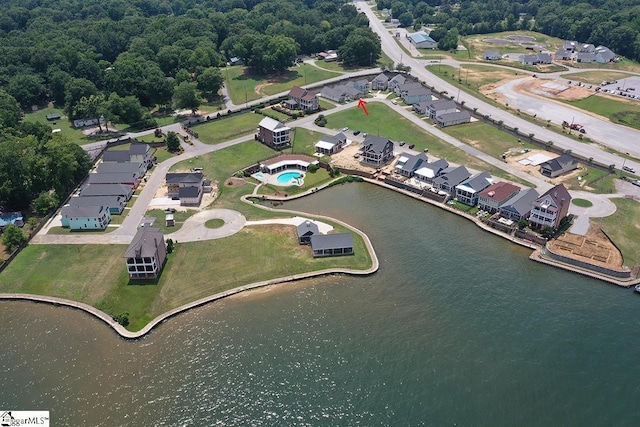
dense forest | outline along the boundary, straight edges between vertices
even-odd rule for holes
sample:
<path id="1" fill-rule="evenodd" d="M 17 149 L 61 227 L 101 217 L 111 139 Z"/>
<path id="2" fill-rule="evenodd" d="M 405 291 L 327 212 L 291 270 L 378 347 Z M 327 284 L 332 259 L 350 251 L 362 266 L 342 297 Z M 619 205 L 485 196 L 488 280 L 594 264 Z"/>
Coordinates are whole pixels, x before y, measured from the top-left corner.
<path id="1" fill-rule="evenodd" d="M 442 0 L 378 0 L 377 5 L 378 9 L 391 9 L 393 14 L 404 26 L 414 25 L 418 27 L 422 25 L 440 26 L 444 31 L 455 28 L 460 35 L 479 34 L 524 29 L 536 31 L 559 38 L 607 46 L 617 54 L 636 60 L 640 59 L 640 5 L 637 0 L 598 0 L 594 1 L 574 0 L 551 1 L 545 0 L 473 0 L 457 2 Z"/>

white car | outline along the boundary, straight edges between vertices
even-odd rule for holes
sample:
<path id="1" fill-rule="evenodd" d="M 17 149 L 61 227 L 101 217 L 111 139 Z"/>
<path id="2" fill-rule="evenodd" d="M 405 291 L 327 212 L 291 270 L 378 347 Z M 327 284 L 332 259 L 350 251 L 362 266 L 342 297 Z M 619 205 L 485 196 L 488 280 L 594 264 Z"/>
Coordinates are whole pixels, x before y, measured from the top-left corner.
<path id="1" fill-rule="evenodd" d="M 394 99 L 390 102 L 392 102 L 392 104 L 397 105 L 398 103 L 398 101 Z"/>
<path id="2" fill-rule="evenodd" d="M 345 132 L 349 130 L 349 128 L 347 127 L 345 127 L 341 129 L 341 132 Z"/>

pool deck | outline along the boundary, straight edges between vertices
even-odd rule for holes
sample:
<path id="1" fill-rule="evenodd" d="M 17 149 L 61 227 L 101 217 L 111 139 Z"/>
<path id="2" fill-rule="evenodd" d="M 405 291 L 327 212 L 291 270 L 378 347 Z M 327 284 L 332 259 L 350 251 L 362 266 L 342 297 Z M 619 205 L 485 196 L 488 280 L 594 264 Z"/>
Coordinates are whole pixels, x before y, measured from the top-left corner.
<path id="1" fill-rule="evenodd" d="M 268 184 L 283 187 L 291 186 L 294 185 L 302 187 L 304 184 L 304 179 L 305 173 L 301 171 L 295 170 L 285 170 L 272 175 L 272 174 L 261 172 L 256 173 L 250 176 L 264 184 Z M 287 183 L 283 183 L 278 181 L 278 177 L 283 174 L 287 174 L 288 173 L 296 173 L 301 175 L 301 177 L 294 180 L 295 182 L 290 181 Z"/>

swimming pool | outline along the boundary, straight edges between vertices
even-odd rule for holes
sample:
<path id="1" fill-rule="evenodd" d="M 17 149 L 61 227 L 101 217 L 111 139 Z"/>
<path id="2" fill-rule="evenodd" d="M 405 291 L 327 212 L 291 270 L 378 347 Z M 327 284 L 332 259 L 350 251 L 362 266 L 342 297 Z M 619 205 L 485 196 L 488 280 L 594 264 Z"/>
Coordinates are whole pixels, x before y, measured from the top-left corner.
<path id="1" fill-rule="evenodd" d="M 284 172 L 277 176 L 277 180 L 278 184 L 283 185 L 300 185 L 300 180 L 303 176 L 303 174 L 294 170 L 293 172 Z"/>
<path id="2" fill-rule="evenodd" d="M 258 172 L 253 175 L 254 177 L 255 178 L 261 181 L 265 180 L 264 179 L 264 177 L 262 173 Z"/>

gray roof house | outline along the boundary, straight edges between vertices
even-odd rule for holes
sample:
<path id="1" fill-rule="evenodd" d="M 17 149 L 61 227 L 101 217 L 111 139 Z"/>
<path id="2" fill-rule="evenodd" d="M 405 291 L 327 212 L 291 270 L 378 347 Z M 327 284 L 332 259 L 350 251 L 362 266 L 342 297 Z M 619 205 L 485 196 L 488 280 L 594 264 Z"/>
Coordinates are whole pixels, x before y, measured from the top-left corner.
<path id="1" fill-rule="evenodd" d="M 440 115 L 436 116 L 435 121 L 439 126 L 444 127 L 466 123 L 470 123 L 471 119 L 471 114 L 466 110 L 461 110 L 463 111 L 447 113 Z"/>
<path id="2" fill-rule="evenodd" d="M 446 192 L 450 194 L 455 193 L 455 187 L 467 179 L 470 175 L 469 171 L 463 166 L 454 167 L 450 166 L 450 167 L 441 171 L 440 175 L 433 179 L 433 187 L 438 190 Z"/>
<path id="3" fill-rule="evenodd" d="M 472 206 L 476 205 L 478 201 L 479 193 L 488 187 L 493 183 L 493 180 L 488 172 L 482 171 L 470 177 L 455 187 L 456 191 L 456 197 L 459 202 Z"/>
<path id="4" fill-rule="evenodd" d="M 573 52 L 577 49 L 578 43 L 577 41 L 573 41 L 567 40 L 563 42 L 563 49 Z"/>
<path id="5" fill-rule="evenodd" d="M 363 94 L 363 92 L 357 89 L 352 85 L 336 85 L 338 86 L 329 87 L 325 86 L 322 90 L 320 94 L 321 97 L 335 101 L 340 103 L 344 102 L 348 102 L 360 98 Z"/>
<path id="6" fill-rule="evenodd" d="M 420 153 L 416 155 L 411 155 L 407 153 L 403 153 L 400 157 L 396 163 L 395 168 L 395 172 L 399 174 L 410 178 L 414 175 L 415 171 L 419 169 L 422 165 L 428 163 L 428 156 L 424 153 Z"/>
<path id="7" fill-rule="evenodd" d="M 391 140 L 373 135 L 367 135 L 363 142 L 363 147 L 361 151 L 363 161 L 378 166 L 382 165 L 389 161 L 393 156 L 393 144 Z"/>
<path id="8" fill-rule="evenodd" d="M 488 50 L 483 53 L 483 59 L 486 60 L 498 60 L 502 59 L 502 54 L 500 51 L 494 50 Z"/>
<path id="9" fill-rule="evenodd" d="M 162 232 L 158 229 L 153 227 L 141 227 L 138 230 L 131 243 L 124 254 L 127 269 L 130 279 L 155 279 L 159 276 L 166 257 L 166 246 Z"/>
<path id="10" fill-rule="evenodd" d="M 309 220 L 307 220 L 297 226 L 297 232 L 299 244 L 303 245 L 304 244 L 310 244 L 311 240 L 311 236 L 319 234 L 319 229 L 316 223 Z"/>
<path id="11" fill-rule="evenodd" d="M 389 81 L 389 79 L 386 74 L 382 73 L 377 76 L 371 81 L 371 90 L 387 90 Z"/>
<path id="12" fill-rule="evenodd" d="M 499 212 L 502 217 L 516 221 L 523 219 L 527 219 L 531 211 L 533 204 L 539 197 L 539 193 L 533 188 L 528 188 L 530 189 L 522 190 L 502 205 Z"/>
<path id="13" fill-rule="evenodd" d="M 398 84 L 394 89 L 394 93 L 397 95 L 401 97 L 405 95 L 408 91 L 410 91 L 414 89 L 423 88 L 422 84 L 418 82 L 409 82 L 402 84 Z"/>
<path id="14" fill-rule="evenodd" d="M 68 205 L 77 207 L 92 206 L 104 206 L 108 208 L 111 214 L 121 214 L 124 209 L 126 201 L 123 196 L 96 196 L 94 197 L 71 197 L 69 200 Z"/>
<path id="15" fill-rule="evenodd" d="M 359 79 L 361 80 L 357 80 L 352 83 L 353 87 L 359 91 L 365 94 L 370 92 L 370 83 L 368 80 L 364 79 Z"/>
<path id="16" fill-rule="evenodd" d="M 572 51 L 563 49 L 559 49 L 554 55 L 556 60 L 564 60 L 566 61 L 571 60 L 572 55 Z"/>
<path id="17" fill-rule="evenodd" d="M 524 55 L 521 56 L 521 64 L 525 65 L 551 64 L 552 60 L 551 55 L 547 53 L 538 53 L 540 54 Z"/>
<path id="18" fill-rule="evenodd" d="M 204 177 L 202 173 L 198 172 L 191 172 L 189 173 L 167 173 L 165 178 L 168 191 L 168 197 L 180 199 L 180 205 L 199 205 L 202 197 L 204 182 Z"/>
<path id="19" fill-rule="evenodd" d="M 420 31 L 411 34 L 407 34 L 407 37 L 412 44 L 417 48 L 432 49 L 436 49 L 438 43 L 433 39 L 424 31 Z"/>
<path id="20" fill-rule="evenodd" d="M 120 184 L 129 185 L 137 189 L 139 182 L 138 174 L 133 172 L 125 173 L 91 173 L 88 175 L 87 184 Z"/>
<path id="21" fill-rule="evenodd" d="M 103 162 L 130 162 L 130 156 L 128 151 L 120 150 L 108 150 L 103 153 Z"/>
<path id="22" fill-rule="evenodd" d="M 340 233 L 336 234 L 315 234 L 310 236 L 310 242 L 313 254 L 313 257 L 319 257 L 345 255 L 352 255 L 354 252 L 353 235 L 350 233 Z"/>
<path id="23" fill-rule="evenodd" d="M 144 173 L 146 169 L 142 163 L 133 162 L 119 163 L 103 163 L 105 162 L 99 164 L 96 171 L 99 173 L 133 173 L 137 175 L 136 178 L 140 178 Z"/>
<path id="24" fill-rule="evenodd" d="M 579 52 L 583 52 L 594 53 L 595 51 L 595 46 L 592 44 L 581 44 L 578 48 Z"/>
<path id="25" fill-rule="evenodd" d="M 414 172 L 414 176 L 421 181 L 430 182 L 435 178 L 439 176 L 443 171 L 449 167 L 448 161 L 441 159 L 437 160 L 437 161 L 429 163 L 424 163 Z"/>
<path id="26" fill-rule="evenodd" d="M 421 101 L 423 102 L 413 103 L 412 108 L 416 113 L 425 115 L 428 107 L 434 101 Z"/>
<path id="27" fill-rule="evenodd" d="M 347 139 L 343 132 L 341 132 L 333 136 L 322 136 L 321 138 L 315 145 L 316 152 L 327 155 L 331 155 L 336 153 L 340 151 L 346 145 Z"/>
<path id="28" fill-rule="evenodd" d="M 410 89 L 402 94 L 402 98 L 404 102 L 408 105 L 412 105 L 421 102 L 426 102 L 432 100 L 432 92 L 428 89 L 421 86 L 419 87 Z"/>
<path id="29" fill-rule="evenodd" d="M 402 74 L 397 74 L 397 75 L 390 79 L 388 83 L 388 90 L 390 91 L 394 91 L 395 93 L 395 89 L 398 85 L 405 84 L 406 80 L 407 80 L 405 76 Z"/>
<path id="30" fill-rule="evenodd" d="M 540 173 L 545 176 L 553 178 L 576 169 L 578 168 L 578 162 L 575 158 L 568 154 L 563 154 L 558 157 L 545 162 L 540 164 Z"/>
<path id="31" fill-rule="evenodd" d="M 86 185 L 80 192 L 80 197 L 110 196 L 122 196 L 128 201 L 131 197 L 133 193 L 133 189 L 131 186 L 120 184 L 102 184 L 98 185 Z"/>
<path id="32" fill-rule="evenodd" d="M 443 98 L 432 102 L 426 106 L 426 113 L 424 113 L 434 120 L 437 116 L 445 115 L 443 114 L 453 113 L 457 111 L 457 104 L 452 100 Z"/>
<path id="33" fill-rule="evenodd" d="M 590 63 L 595 61 L 595 56 L 593 53 L 589 52 L 578 52 L 576 55 L 576 62 L 585 63 Z"/>
<path id="34" fill-rule="evenodd" d="M 615 54 L 608 48 L 604 46 L 599 46 L 595 48 L 595 61 L 600 63 L 604 63 L 615 62 Z"/>

